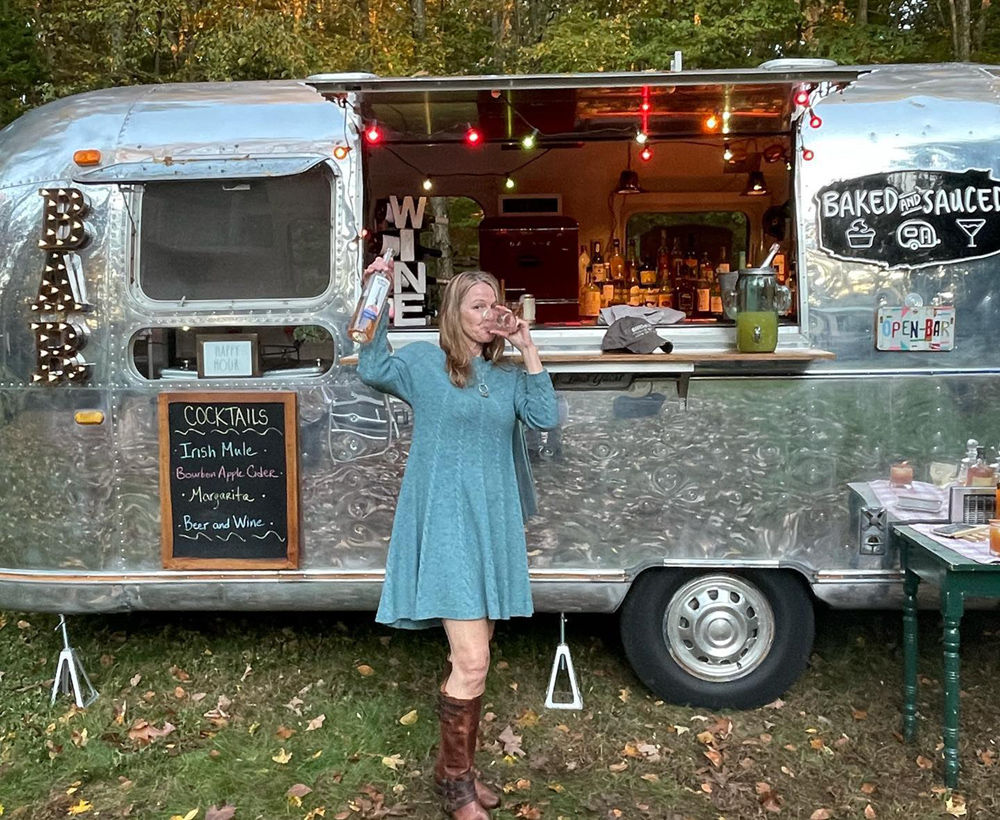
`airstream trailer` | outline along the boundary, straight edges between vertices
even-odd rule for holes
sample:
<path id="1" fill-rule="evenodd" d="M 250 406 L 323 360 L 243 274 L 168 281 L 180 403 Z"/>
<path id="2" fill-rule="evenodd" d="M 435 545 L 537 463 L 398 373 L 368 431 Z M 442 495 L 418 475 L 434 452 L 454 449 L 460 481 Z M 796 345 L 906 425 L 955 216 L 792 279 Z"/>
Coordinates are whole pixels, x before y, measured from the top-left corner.
<path id="1" fill-rule="evenodd" d="M 626 653 L 642 680 L 661 697 L 710 705 L 747 706 L 772 700 L 800 675 L 811 649 L 814 603 L 863 608 L 895 606 L 902 599 L 899 560 L 884 537 L 879 485 L 895 461 L 908 460 L 928 486 L 946 483 L 968 440 L 1000 442 L 1000 282 L 994 257 L 1000 250 L 1000 113 L 997 68 L 969 65 L 847 67 L 777 61 L 752 70 L 603 73 L 590 75 L 384 78 L 360 74 L 315 76 L 307 80 L 114 88 L 68 97 L 30 112 L 0 133 L 0 608 L 69 614 L 146 609 L 376 609 L 412 423 L 408 406 L 361 383 L 346 330 L 366 261 L 385 245 L 399 251 L 392 344 L 434 339 L 438 290 L 454 271 L 483 267 L 504 280 L 507 300 L 534 297 L 536 341 L 562 402 L 559 430 L 528 439 L 536 507 L 528 527 L 529 563 L 536 611 L 619 613 Z M 667 288 L 693 293 L 685 321 L 659 328 L 674 351 L 646 356 L 600 354 L 603 327 L 580 315 L 580 294 L 614 238 L 637 275 L 622 293 L 662 307 Z M 759 259 L 778 242 L 780 276 L 795 293 L 773 354 L 737 355 L 734 326 L 716 311 L 713 275 Z M 901 310 L 949 313 L 947 338 L 925 339 L 918 323 L 879 320 Z M 912 218 L 931 229 L 899 231 Z M 581 268 L 580 245 L 594 258 Z"/>

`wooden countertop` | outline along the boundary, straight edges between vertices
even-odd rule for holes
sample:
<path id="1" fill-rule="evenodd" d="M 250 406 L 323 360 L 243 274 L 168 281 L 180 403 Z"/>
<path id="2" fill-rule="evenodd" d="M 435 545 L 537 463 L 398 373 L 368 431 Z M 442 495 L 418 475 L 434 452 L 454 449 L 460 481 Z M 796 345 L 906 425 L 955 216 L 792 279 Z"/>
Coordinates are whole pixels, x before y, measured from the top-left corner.
<path id="1" fill-rule="evenodd" d="M 646 354 L 575 352 L 539 352 L 542 364 L 562 366 L 558 369 L 584 369 L 597 365 L 604 369 L 610 366 L 625 365 L 632 369 L 650 370 L 655 369 L 692 371 L 695 365 L 725 362 L 737 362 L 763 364 L 770 363 L 806 363 L 816 360 L 833 360 L 836 354 L 824 350 L 808 348 L 777 349 L 774 353 L 743 353 L 733 350 L 676 350 L 668 354 L 662 353 Z M 358 361 L 356 354 L 340 358 L 341 365 L 354 366 Z M 509 358 L 516 363 L 522 359 L 518 354 Z"/>

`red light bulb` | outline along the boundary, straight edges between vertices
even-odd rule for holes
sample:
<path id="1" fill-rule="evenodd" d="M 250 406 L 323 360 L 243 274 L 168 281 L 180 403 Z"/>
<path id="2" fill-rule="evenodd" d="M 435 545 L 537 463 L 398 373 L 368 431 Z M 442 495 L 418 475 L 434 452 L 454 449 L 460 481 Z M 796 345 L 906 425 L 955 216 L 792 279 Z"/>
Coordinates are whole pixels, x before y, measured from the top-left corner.
<path id="1" fill-rule="evenodd" d="M 470 145 L 478 145 L 481 141 L 482 137 L 479 131 L 475 127 L 470 127 L 466 133 L 465 138 Z"/>
<path id="2" fill-rule="evenodd" d="M 651 104 L 647 101 L 643 101 L 640 106 L 642 111 L 644 112 L 648 112 L 651 108 Z"/>
<path id="3" fill-rule="evenodd" d="M 641 151 L 639 155 L 642 160 L 646 161 L 650 160 L 653 154 L 649 147 L 644 147 Z"/>
<path id="4" fill-rule="evenodd" d="M 365 137 L 369 144 L 376 144 L 382 140 L 382 131 L 374 124 L 365 129 Z"/>
<path id="5" fill-rule="evenodd" d="M 815 156 L 814 152 L 810 149 L 804 149 L 802 152 L 803 159 L 807 161 L 811 161 Z"/>
<path id="6" fill-rule="evenodd" d="M 810 96 L 809 91 L 805 90 L 799 90 L 794 96 L 794 101 L 797 105 L 801 106 L 805 106 L 809 104 Z"/>
<path id="7" fill-rule="evenodd" d="M 815 129 L 821 128 L 822 124 L 822 119 L 817 115 L 813 114 L 810 120 L 810 126 Z"/>

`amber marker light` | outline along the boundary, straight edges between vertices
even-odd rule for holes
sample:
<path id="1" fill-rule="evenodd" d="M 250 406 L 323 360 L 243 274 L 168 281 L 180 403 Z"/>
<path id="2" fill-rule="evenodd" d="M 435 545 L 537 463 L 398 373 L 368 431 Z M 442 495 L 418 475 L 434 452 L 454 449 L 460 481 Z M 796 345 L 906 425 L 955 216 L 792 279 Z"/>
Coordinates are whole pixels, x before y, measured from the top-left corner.
<path id="1" fill-rule="evenodd" d="M 100 164 L 102 157 L 101 152 L 96 149 L 84 149 L 75 151 L 73 155 L 73 162 L 79 166 L 95 166 Z"/>
<path id="2" fill-rule="evenodd" d="M 340 160 L 346 159 L 350 152 L 350 148 L 346 146 L 338 145 L 333 152 L 335 159 Z"/>
<path id="3" fill-rule="evenodd" d="M 83 410 L 75 412 L 75 420 L 78 425 L 99 425 L 103 423 L 105 418 L 104 412 L 99 410 Z"/>

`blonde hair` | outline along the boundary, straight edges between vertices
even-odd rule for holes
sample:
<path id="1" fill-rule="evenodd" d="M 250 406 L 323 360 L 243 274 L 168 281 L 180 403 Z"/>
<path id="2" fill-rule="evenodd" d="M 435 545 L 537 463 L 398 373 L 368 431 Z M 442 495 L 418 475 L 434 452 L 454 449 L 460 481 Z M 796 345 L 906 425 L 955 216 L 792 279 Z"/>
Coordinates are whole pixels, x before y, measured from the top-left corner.
<path id="1" fill-rule="evenodd" d="M 499 284 L 492 274 L 479 270 L 462 272 L 449 281 L 445 287 L 439 316 L 440 344 L 446 355 L 445 367 L 450 380 L 456 387 L 464 388 L 473 376 L 472 359 L 469 348 L 468 338 L 462 329 L 461 316 L 461 305 L 468 291 L 477 284 L 486 283 L 494 290 L 495 298 L 499 300 Z M 484 358 L 498 364 L 504 357 L 504 339 L 498 336 L 483 346 Z"/>

